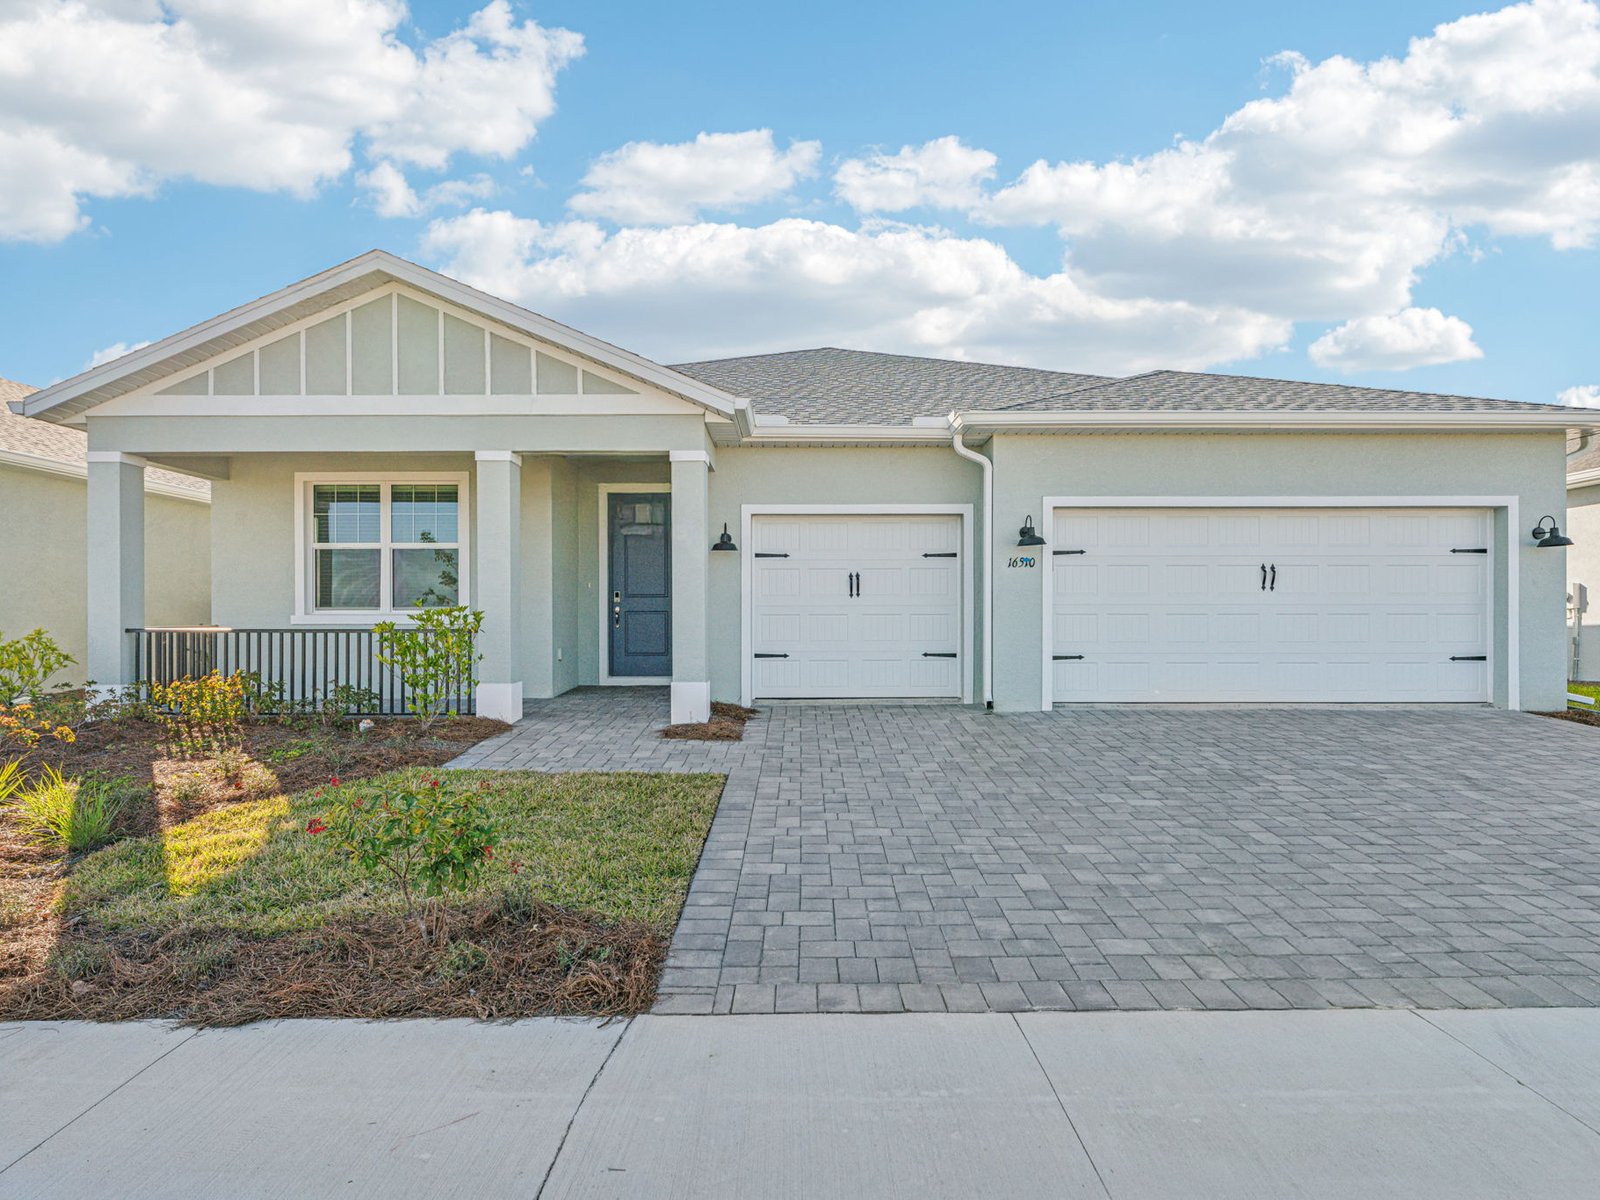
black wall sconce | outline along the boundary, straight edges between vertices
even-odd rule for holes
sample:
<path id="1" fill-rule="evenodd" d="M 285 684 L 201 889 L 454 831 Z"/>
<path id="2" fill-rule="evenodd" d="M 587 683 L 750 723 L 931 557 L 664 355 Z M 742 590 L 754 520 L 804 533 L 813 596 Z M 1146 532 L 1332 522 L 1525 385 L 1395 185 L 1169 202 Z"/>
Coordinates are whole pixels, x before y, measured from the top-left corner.
<path id="1" fill-rule="evenodd" d="M 727 523 L 725 523 L 721 534 L 717 541 L 710 547 L 711 551 L 737 552 L 738 548 L 731 537 Z"/>
<path id="2" fill-rule="evenodd" d="M 1553 515 L 1546 514 L 1530 533 L 1538 548 L 1550 548 L 1571 546 L 1575 544 L 1571 538 L 1562 535 Z"/>
<path id="3" fill-rule="evenodd" d="M 1035 529 L 1030 515 L 1026 519 L 1019 531 L 1019 537 L 1018 546 L 1042 546 L 1046 544 L 1045 539 L 1038 535 Z"/>

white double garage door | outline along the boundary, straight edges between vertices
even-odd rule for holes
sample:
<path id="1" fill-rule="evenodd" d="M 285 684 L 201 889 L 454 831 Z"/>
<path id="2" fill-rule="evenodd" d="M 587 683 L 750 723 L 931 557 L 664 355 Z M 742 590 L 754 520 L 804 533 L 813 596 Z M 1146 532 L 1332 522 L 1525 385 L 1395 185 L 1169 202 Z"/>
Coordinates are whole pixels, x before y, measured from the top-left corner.
<path id="1" fill-rule="evenodd" d="M 1057 509 L 1050 546 L 1049 675 L 1053 702 L 1404 702 L 1487 701 L 1491 641 L 1491 518 L 1485 509 L 1367 508 Z"/>
<path id="2" fill-rule="evenodd" d="M 1036 562 L 1049 555 L 1047 610 L 1047 700 L 1055 702 L 1401 702 L 1486 701 L 1490 689 L 1492 524 L 1487 510 L 1444 508 L 1187 508 L 1058 508 Z M 749 593 L 749 695 L 758 698 L 961 698 L 972 631 L 966 628 L 963 518 L 954 514 L 782 514 L 751 517 Z"/>

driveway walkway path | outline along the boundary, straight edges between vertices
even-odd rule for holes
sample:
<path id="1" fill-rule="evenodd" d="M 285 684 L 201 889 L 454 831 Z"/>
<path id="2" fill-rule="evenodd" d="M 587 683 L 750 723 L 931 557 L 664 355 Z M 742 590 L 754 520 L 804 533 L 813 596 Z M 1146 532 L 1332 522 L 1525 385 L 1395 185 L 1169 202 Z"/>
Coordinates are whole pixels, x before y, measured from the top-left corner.
<path id="1" fill-rule="evenodd" d="M 1281 1200 L 1591 1200 L 1600 1166 L 1600 1010 L 1480 1011 L 693 1017 L 648 1016 L 606 1025 L 549 1019 L 509 1023 L 292 1021 L 199 1032 L 160 1025 L 0 1024 L 0 1195 L 18 1200 L 115 1196 L 122 1200 L 297 1197 L 753 1197 L 1084 1197 L 1096 1200 Z"/>
<path id="2" fill-rule="evenodd" d="M 1003 715 L 957 706 L 778 705 L 750 725 L 742 744 L 667 742 L 656 736 L 668 710 L 664 691 L 589 689 L 537 704 L 513 731 L 470 752 L 455 765 L 552 770 L 716 771 L 729 779 L 671 951 L 657 1011 L 676 1012 L 1574 1006 L 1600 1005 L 1600 730 L 1483 708 L 1095 708 Z"/>

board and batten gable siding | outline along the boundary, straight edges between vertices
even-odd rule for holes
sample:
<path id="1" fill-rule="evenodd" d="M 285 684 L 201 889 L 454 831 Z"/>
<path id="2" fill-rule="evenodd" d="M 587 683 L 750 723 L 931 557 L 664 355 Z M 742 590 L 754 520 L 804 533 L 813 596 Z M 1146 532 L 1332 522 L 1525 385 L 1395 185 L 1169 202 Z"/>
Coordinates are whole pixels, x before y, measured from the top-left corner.
<path id="1" fill-rule="evenodd" d="M 639 390 L 600 370 L 588 368 L 555 350 L 447 305 L 431 303 L 405 289 L 396 287 L 332 313 L 300 323 L 287 334 L 276 332 L 241 352 L 232 352 L 148 391 L 155 396 L 406 396 L 639 395 Z"/>
<path id="2" fill-rule="evenodd" d="M 995 708 L 1021 712 L 1041 707 L 1044 683 L 1042 632 L 1045 601 L 1041 569 L 1007 569 L 1007 560 L 1017 554 L 1015 528 L 1028 515 L 1048 539 L 1051 514 L 1040 511 L 1046 497 L 1370 498 L 1379 506 L 1383 497 L 1516 497 L 1521 528 L 1512 532 L 1518 548 L 1520 706 L 1526 710 L 1557 709 L 1565 704 L 1563 552 L 1535 548 L 1526 534 L 1540 513 L 1563 511 L 1564 435 L 1556 431 L 1506 434 L 1370 434 L 1350 433 L 999 435 L 992 440 L 997 526 L 995 605 Z M 1494 703 L 1506 704 L 1506 625 L 1508 573 L 1502 552 L 1508 534 L 1503 511 L 1494 518 Z M 1032 552 L 1037 559 L 1051 552 L 1048 545 Z"/>
<path id="3" fill-rule="evenodd" d="M 87 648 L 87 488 L 82 479 L 0 463 L 0 564 L 0 634 L 12 638 L 36 628 L 44 628 L 78 663 L 58 676 L 59 683 L 83 683 Z M 210 506 L 202 502 L 145 493 L 146 619 L 150 625 L 204 624 L 210 617 Z"/>

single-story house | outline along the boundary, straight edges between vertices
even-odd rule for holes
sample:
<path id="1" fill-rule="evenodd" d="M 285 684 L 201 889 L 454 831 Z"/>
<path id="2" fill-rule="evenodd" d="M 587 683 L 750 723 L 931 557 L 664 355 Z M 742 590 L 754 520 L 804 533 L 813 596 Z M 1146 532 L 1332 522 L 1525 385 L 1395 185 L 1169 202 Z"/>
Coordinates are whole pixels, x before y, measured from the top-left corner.
<path id="1" fill-rule="evenodd" d="M 1567 596 L 1569 675 L 1571 679 L 1592 682 L 1600 679 L 1600 447 L 1588 446 L 1569 460 L 1567 481 L 1567 525 L 1562 532 L 1576 543 L 1568 549 L 1568 592 Z"/>
<path id="2" fill-rule="evenodd" d="M 1102 702 L 1466 702 L 1539 710 L 1563 705 L 1565 556 L 1528 536 L 1540 513 L 1562 515 L 1572 410 L 1496 400 L 1168 371 L 1118 378 L 833 349 L 662 365 L 386 253 L 374 251 L 21 399 L 26 416 L 88 432 L 90 497 L 89 662 L 96 679 L 129 679 L 141 669 L 148 475 L 154 466 L 211 481 L 212 621 L 237 630 L 285 630 L 292 656 L 329 635 L 435 604 L 462 603 L 484 612 L 477 711 L 514 720 L 525 701 L 584 685 L 670 684 L 674 719 L 703 719 L 712 699 L 931 698 L 1017 711 Z"/>
<path id="3" fill-rule="evenodd" d="M 9 639 L 42 627 L 77 663 L 58 676 L 59 682 L 82 683 L 87 677 L 87 435 L 82 428 L 18 416 L 7 405 L 24 401 L 36 389 L 0 378 L 0 582 L 0 634 Z M 208 482 L 190 475 L 154 468 L 145 473 L 146 512 L 144 553 L 151 567 L 146 574 L 145 611 L 150 619 L 168 625 L 202 624 L 210 619 L 210 490 Z"/>

